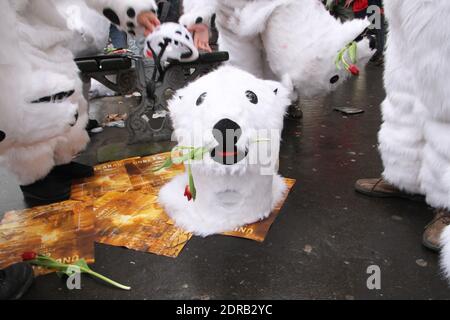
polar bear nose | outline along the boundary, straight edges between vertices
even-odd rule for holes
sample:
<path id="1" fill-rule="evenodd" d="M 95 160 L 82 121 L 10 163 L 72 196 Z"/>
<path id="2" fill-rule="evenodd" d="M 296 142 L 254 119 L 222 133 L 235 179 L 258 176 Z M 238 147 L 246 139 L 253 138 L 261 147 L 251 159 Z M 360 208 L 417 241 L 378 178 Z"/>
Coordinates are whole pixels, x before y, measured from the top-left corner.
<path id="1" fill-rule="evenodd" d="M 213 129 L 214 136 L 215 136 L 218 141 L 223 140 L 228 140 L 228 135 L 230 135 L 235 139 L 234 143 L 237 143 L 242 134 L 242 131 L 240 126 L 235 122 L 229 119 L 223 119 L 216 123 L 216 124 Z M 220 134 L 220 137 L 218 137 L 218 134 Z"/>
<path id="2" fill-rule="evenodd" d="M 242 131 L 240 126 L 235 122 L 229 119 L 223 119 L 216 123 L 213 129 L 213 133 L 214 137 L 218 144 L 211 152 L 211 158 L 218 163 L 224 165 L 233 165 L 239 162 L 244 159 L 247 155 L 247 151 L 243 152 L 238 150 L 237 143 L 242 135 Z"/>

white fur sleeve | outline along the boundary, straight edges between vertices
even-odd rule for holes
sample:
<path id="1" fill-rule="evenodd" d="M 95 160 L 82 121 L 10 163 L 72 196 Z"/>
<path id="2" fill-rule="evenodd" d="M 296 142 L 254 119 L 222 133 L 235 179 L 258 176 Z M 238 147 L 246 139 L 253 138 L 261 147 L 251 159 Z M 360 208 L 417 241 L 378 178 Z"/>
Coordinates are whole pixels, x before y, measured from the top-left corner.
<path id="1" fill-rule="evenodd" d="M 137 18 L 140 13 L 144 11 L 150 11 L 157 12 L 157 6 L 154 0 L 85 0 L 88 5 L 99 12 L 107 18 L 114 24 L 118 26 L 123 30 L 134 36 L 134 35 L 143 33 L 143 29 L 138 26 Z"/>
<path id="2" fill-rule="evenodd" d="M 187 27 L 191 26 L 198 23 L 204 23 L 210 26 L 212 17 L 215 13 L 216 9 L 216 0 L 183 0 L 183 14 L 180 19 L 179 22 Z"/>
<path id="3" fill-rule="evenodd" d="M 262 33 L 266 27 L 268 19 L 276 9 L 283 5 L 288 4 L 294 0 L 261 0 L 259 1 L 249 2 L 239 13 L 237 16 L 238 20 L 233 23 L 236 27 L 236 33 L 242 36 L 253 36 L 257 34 Z"/>

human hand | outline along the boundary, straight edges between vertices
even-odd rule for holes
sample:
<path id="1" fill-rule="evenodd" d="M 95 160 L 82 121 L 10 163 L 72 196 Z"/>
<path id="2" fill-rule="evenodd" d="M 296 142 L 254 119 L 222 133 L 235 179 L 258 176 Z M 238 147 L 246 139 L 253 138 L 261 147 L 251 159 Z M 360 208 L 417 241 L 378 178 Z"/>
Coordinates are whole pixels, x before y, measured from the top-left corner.
<path id="1" fill-rule="evenodd" d="M 137 20 L 139 24 L 140 25 L 145 28 L 145 30 L 144 35 L 147 36 L 155 30 L 155 28 L 161 24 L 157 16 L 154 12 L 150 11 L 143 11 L 138 15 Z"/>
<path id="2" fill-rule="evenodd" d="M 194 44 L 197 49 L 203 50 L 208 52 L 212 52 L 212 50 L 210 46 L 209 45 L 209 29 L 207 25 L 205 24 L 195 24 L 187 29 L 193 34 L 194 41 Z"/>

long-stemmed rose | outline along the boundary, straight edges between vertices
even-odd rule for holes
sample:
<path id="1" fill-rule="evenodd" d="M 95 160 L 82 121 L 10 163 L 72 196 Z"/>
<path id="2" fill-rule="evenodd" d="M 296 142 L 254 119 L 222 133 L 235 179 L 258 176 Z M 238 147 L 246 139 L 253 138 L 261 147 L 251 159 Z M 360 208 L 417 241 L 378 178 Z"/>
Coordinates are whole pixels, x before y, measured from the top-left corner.
<path id="1" fill-rule="evenodd" d="M 187 162 L 188 178 L 188 184 L 184 191 L 184 195 L 188 201 L 195 201 L 197 196 L 197 190 L 195 186 L 194 178 L 192 172 L 191 162 L 196 161 L 203 160 L 204 155 L 209 152 L 210 152 L 210 148 L 206 147 L 196 147 L 178 146 L 173 148 L 169 156 L 163 164 L 159 167 L 153 170 L 155 172 L 172 167 L 173 164 L 177 165 L 182 163 Z M 259 139 L 252 142 L 253 143 L 270 142 L 270 139 Z"/>
<path id="2" fill-rule="evenodd" d="M 84 259 L 79 260 L 72 264 L 65 264 L 57 261 L 47 256 L 38 254 L 34 252 L 24 252 L 22 256 L 23 261 L 30 263 L 32 265 L 54 270 L 61 274 L 70 276 L 73 274 L 73 270 L 78 270 L 82 273 L 87 274 L 103 281 L 115 287 L 119 288 L 123 290 L 131 290 L 131 287 L 123 285 L 104 276 L 96 272 L 89 268 L 89 267 Z"/>
<path id="3" fill-rule="evenodd" d="M 163 169 L 169 168 L 173 165 L 181 164 L 187 161 L 188 177 L 189 183 L 186 187 L 184 195 L 189 201 L 193 200 L 195 202 L 197 194 L 194 179 L 192 172 L 191 161 L 199 160 L 203 160 L 204 155 L 209 152 L 209 149 L 205 147 L 197 147 L 199 148 L 192 147 L 176 146 L 172 151 L 169 158 L 168 157 L 163 165 L 154 170 L 155 172 L 159 171 Z M 180 152 L 181 150 L 181 156 Z"/>
<path id="4" fill-rule="evenodd" d="M 360 72 L 359 68 L 356 64 L 358 59 L 357 58 L 357 42 L 353 41 L 341 50 L 338 53 L 335 63 L 338 70 L 342 69 L 341 63 L 347 71 L 353 75 L 358 76 Z M 350 64 L 347 62 L 345 57 L 347 52 L 350 58 L 351 62 Z"/>

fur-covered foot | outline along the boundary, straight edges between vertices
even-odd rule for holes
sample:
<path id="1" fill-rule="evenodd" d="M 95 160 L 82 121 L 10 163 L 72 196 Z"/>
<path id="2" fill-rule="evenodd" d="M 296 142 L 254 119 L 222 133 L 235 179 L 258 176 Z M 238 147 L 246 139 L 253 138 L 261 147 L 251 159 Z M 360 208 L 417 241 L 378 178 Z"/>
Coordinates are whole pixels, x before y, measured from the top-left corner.
<path id="1" fill-rule="evenodd" d="M 67 180 L 71 180 L 85 178 L 90 177 L 94 175 L 94 171 L 93 167 L 74 162 L 65 165 L 61 165 L 54 168 L 50 174 L 51 175 Z"/>
<path id="2" fill-rule="evenodd" d="M 20 186 L 24 196 L 27 199 L 36 201 L 44 203 L 53 203 L 70 199 L 71 189 L 71 180 L 66 180 L 54 175 L 50 175 L 45 178 L 30 185 L 24 186 Z"/>

